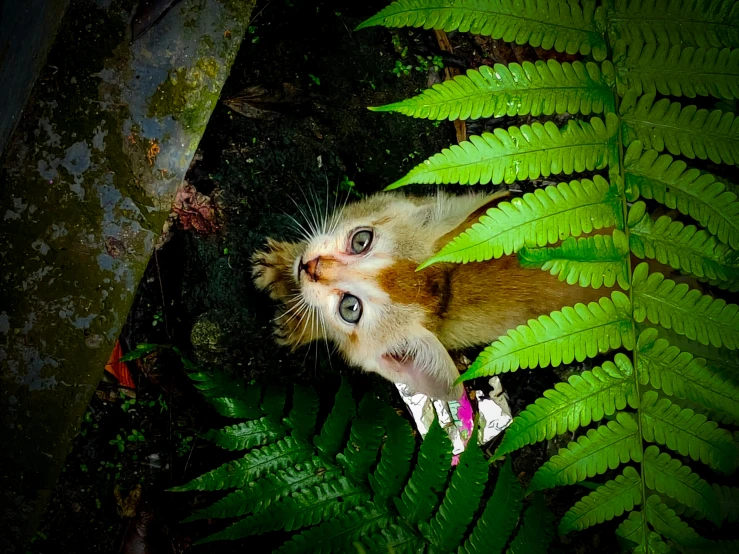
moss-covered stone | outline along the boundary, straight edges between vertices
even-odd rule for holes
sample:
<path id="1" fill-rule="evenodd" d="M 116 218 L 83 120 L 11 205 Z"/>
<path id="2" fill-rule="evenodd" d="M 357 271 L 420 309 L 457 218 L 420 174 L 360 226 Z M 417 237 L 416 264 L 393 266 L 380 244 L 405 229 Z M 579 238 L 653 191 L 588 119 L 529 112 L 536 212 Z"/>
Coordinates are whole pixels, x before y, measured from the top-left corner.
<path id="1" fill-rule="evenodd" d="M 0 473 L 5 489 L 0 508 L 5 532 L 0 535 L 0 551 L 16 548 L 33 528 L 59 472 L 70 443 L 127 314 L 135 289 L 169 210 L 170 199 L 182 181 L 242 39 L 246 20 L 217 0 L 182 0 L 163 19 L 131 44 L 129 22 L 134 0 L 73 0 L 49 59 L 49 68 L 35 88 L 0 168 L 0 299 L 0 444 Z M 184 29 L 186 14 L 200 12 L 193 27 Z M 197 37 L 214 37 L 208 49 Z M 242 10 L 250 10 L 254 2 L 241 0 Z"/>

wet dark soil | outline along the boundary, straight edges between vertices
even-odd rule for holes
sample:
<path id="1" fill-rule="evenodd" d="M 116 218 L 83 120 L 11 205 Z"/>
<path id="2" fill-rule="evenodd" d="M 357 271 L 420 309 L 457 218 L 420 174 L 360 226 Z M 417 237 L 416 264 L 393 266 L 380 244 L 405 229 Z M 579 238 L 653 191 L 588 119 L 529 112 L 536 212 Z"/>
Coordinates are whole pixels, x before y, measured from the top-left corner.
<path id="1" fill-rule="evenodd" d="M 331 396 L 339 373 L 349 373 L 365 387 L 387 388 L 387 384 L 349 370 L 321 344 L 295 354 L 278 349 L 271 340 L 272 305 L 251 285 L 249 258 L 267 236 L 286 238 L 295 233 L 291 218 L 302 219 L 299 206 L 325 210 L 349 196 L 357 197 L 378 191 L 426 157 L 455 142 L 455 126 L 371 112 L 365 108 L 407 98 L 440 78 L 423 60 L 439 55 L 447 67 L 466 67 L 552 56 L 536 50 L 463 35 L 451 35 L 456 54 L 442 53 L 432 32 L 409 30 L 393 32 L 380 28 L 354 32 L 356 24 L 386 6 L 386 0 L 362 2 L 263 0 L 256 7 L 248 35 L 222 94 L 227 101 L 216 108 L 187 179 L 213 205 L 215 217 L 200 226 L 197 221 L 174 221 L 168 241 L 152 258 L 120 341 L 126 351 L 142 343 L 164 345 L 130 365 L 136 383 L 134 404 L 110 378 L 103 381 L 92 401 L 61 478 L 53 493 L 50 508 L 29 552 L 112 553 L 188 553 L 193 542 L 208 533 L 208 524 L 178 524 L 203 497 L 170 493 L 165 489 L 186 481 L 232 457 L 207 447 L 196 435 L 222 422 L 194 389 L 169 345 L 177 345 L 203 366 L 224 366 L 249 379 L 286 385 L 302 381 Z M 552 372 L 521 372 L 503 377 L 514 414 L 524 408 L 558 379 Z M 618 552 L 612 525 L 554 541 L 551 553 Z M 514 469 L 525 482 L 555 447 L 542 444 L 514 454 Z M 256 539 L 239 543 L 217 543 L 197 548 L 201 552 L 271 552 L 269 543 Z M 548 495 L 548 503 L 558 519 L 586 490 L 572 487 Z M 140 484 L 142 493 L 134 518 L 125 517 L 127 494 Z M 488 120 L 469 123 L 473 133 L 515 123 L 509 120 Z M 146 533 L 151 550 L 142 550 L 135 539 Z"/>

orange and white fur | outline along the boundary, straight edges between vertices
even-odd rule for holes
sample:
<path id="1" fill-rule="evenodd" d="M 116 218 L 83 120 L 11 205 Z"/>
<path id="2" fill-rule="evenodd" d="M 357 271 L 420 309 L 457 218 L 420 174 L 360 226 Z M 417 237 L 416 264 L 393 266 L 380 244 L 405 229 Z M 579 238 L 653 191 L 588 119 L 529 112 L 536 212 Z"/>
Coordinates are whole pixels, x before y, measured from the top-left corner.
<path id="1" fill-rule="evenodd" d="M 347 206 L 330 217 L 321 229 L 312 228 L 300 242 L 288 243 L 268 239 L 267 250 L 253 255 L 255 284 L 280 303 L 275 334 L 279 343 L 295 348 L 316 340 L 326 339 L 335 343 L 348 362 L 392 381 L 405 383 L 413 390 L 438 399 L 460 398 L 462 386 L 451 387 L 459 374 L 448 351 L 491 343 L 506 331 L 530 319 L 574 303 L 594 300 L 608 293 L 567 285 L 544 271 L 520 268 L 515 255 L 481 263 L 457 264 L 441 263 L 416 272 L 417 266 L 474 223 L 485 211 L 507 197 L 507 193 L 493 195 L 477 194 L 454 196 L 441 192 L 434 196 L 414 197 L 388 193 L 377 194 Z"/>

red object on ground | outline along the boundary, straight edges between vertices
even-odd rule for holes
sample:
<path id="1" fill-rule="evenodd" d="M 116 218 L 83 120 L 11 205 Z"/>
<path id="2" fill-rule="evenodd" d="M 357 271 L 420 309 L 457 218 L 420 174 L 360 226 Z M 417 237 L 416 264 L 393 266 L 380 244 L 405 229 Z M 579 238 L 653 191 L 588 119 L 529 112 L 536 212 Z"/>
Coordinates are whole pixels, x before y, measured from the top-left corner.
<path id="1" fill-rule="evenodd" d="M 120 361 L 123 354 L 119 341 L 116 341 L 108 362 L 105 367 L 105 370 L 112 374 L 119 382 L 121 386 L 133 389 L 135 389 L 135 382 L 134 382 L 126 362 Z"/>

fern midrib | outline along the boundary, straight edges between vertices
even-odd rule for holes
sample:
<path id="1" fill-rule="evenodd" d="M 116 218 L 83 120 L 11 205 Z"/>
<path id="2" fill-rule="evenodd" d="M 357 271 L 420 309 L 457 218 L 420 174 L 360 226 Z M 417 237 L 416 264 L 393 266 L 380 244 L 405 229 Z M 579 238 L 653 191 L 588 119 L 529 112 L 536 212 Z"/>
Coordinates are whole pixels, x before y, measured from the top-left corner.
<path id="1" fill-rule="evenodd" d="M 680 194 L 684 194 L 693 205 L 698 205 L 707 207 L 714 216 L 723 220 L 728 227 L 739 230 L 739 219 L 728 216 L 725 211 L 716 206 L 711 202 L 704 200 L 694 192 L 692 188 L 684 187 L 663 180 L 648 173 L 633 169 L 627 169 L 626 173 L 640 177 L 652 182 L 659 183 L 664 189 L 665 196 L 671 194 L 676 195 L 676 191 Z M 723 191 L 710 200 L 717 200 L 720 195 L 729 190 L 725 187 Z M 709 184 L 704 188 L 708 188 Z"/>
<path id="2" fill-rule="evenodd" d="M 412 104 L 408 101 L 403 101 L 396 103 L 412 106 L 430 106 L 441 105 L 468 99 L 472 99 L 478 97 L 484 97 L 493 94 L 505 93 L 530 94 L 552 91 L 556 91 L 579 90 L 585 92 L 604 90 L 610 92 L 610 87 L 604 85 L 590 86 L 544 86 L 528 87 L 522 90 L 516 87 L 492 89 L 494 88 L 480 89 L 479 86 L 477 91 L 458 97 L 443 99 L 439 101 L 419 103 L 424 94 L 419 95 L 415 98 L 409 100 L 414 100 L 418 99 L 418 104 Z M 602 95 L 605 102 L 606 96 Z M 439 94 L 442 94 L 438 91 L 433 91 Z M 597 96 L 601 97 L 600 92 Z M 597 114 L 602 112 L 593 112 Z"/>
<path id="3" fill-rule="evenodd" d="M 642 396 L 638 370 L 637 325 L 634 315 L 635 306 L 634 301 L 633 270 L 631 255 L 627 254 L 625 258 L 627 269 L 626 278 L 628 282 L 628 292 L 631 312 L 630 316 L 631 332 L 634 343 L 634 347 L 632 351 L 633 381 L 634 391 L 637 401 L 636 411 L 637 441 L 640 455 L 639 472 L 641 503 L 646 506 L 647 492 L 647 486 L 644 471 L 644 437 L 642 417 Z M 621 209 L 623 222 L 628 222 L 629 207 L 626 192 L 624 139 L 623 134 L 623 125 L 618 125 L 618 139 L 616 143 L 618 165 L 616 169 L 621 183 L 620 188 Z M 639 513 L 642 525 L 642 543 L 646 554 L 651 550 L 649 546 L 649 538 L 648 517 L 645 509 L 641 509 Z M 616 113 L 619 112 L 621 99 L 614 88 L 613 94 Z M 622 230 L 626 238 L 626 245 L 630 244 L 630 227 L 625 223 Z M 609 54 L 614 53 L 609 38 L 609 33 L 605 33 Z"/>
<path id="4" fill-rule="evenodd" d="M 451 250 L 443 255 L 445 256 L 454 253 L 463 252 L 470 249 L 476 248 L 483 244 L 489 242 L 494 238 L 498 238 L 508 233 L 532 223 L 534 223 L 550 217 L 556 217 L 583 208 L 587 208 L 600 205 L 607 205 L 608 202 L 601 200 L 602 201 L 579 205 L 572 209 L 543 216 L 528 220 L 516 226 L 508 227 L 503 231 L 485 240 L 477 242 L 468 247 Z M 479 223 L 489 229 L 484 223 Z"/>
<path id="5" fill-rule="evenodd" d="M 485 14 L 488 18 L 497 17 L 508 17 L 512 19 L 524 22 L 529 22 L 556 28 L 578 32 L 583 34 L 601 36 L 595 29 L 582 27 L 572 27 L 560 24 L 554 23 L 550 20 L 544 20 L 516 15 L 506 12 L 483 9 L 460 7 L 451 7 L 448 5 L 441 6 L 427 6 L 419 8 L 415 8 L 405 9 L 401 12 L 386 16 L 385 19 L 392 17 L 397 17 L 401 14 L 419 12 L 428 12 L 433 10 L 446 11 L 454 11 L 465 12 L 472 15 Z"/>
<path id="6" fill-rule="evenodd" d="M 445 170 L 453 170 L 459 168 L 463 168 L 485 163 L 489 163 L 509 157 L 518 155 L 522 156 L 544 152 L 550 152 L 556 150 L 581 148 L 599 146 L 606 147 L 608 142 L 584 142 L 581 143 L 558 146 L 527 149 L 526 150 L 513 153 L 505 153 L 499 156 L 488 156 L 474 162 L 462 163 L 440 168 L 425 164 L 419 167 L 430 168 L 423 172 L 414 173 L 414 176 L 427 174 Z M 409 178 L 413 172 L 411 169 L 411 174 L 408 175 Z M 444 157 L 446 162 L 446 155 Z"/>

